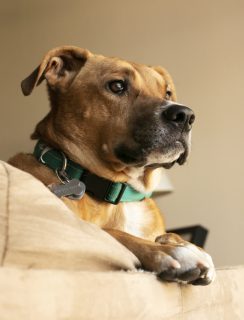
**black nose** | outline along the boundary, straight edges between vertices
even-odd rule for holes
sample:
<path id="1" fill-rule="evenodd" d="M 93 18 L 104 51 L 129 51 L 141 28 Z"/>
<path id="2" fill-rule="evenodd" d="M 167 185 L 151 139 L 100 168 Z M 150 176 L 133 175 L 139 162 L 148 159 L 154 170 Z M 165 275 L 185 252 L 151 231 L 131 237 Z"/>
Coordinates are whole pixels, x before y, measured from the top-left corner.
<path id="1" fill-rule="evenodd" d="M 165 108 L 162 113 L 163 118 L 170 122 L 174 123 L 180 126 L 186 130 L 190 130 L 195 119 L 195 116 L 193 111 L 189 108 L 185 106 L 179 104 L 173 103 L 171 103 L 166 106 L 166 110 Z"/>

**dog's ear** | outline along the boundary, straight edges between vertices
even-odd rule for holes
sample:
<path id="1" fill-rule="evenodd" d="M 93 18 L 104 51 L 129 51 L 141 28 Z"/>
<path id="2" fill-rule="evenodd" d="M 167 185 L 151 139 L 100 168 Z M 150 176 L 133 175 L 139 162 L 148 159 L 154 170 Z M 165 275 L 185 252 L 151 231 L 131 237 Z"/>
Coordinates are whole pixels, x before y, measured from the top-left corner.
<path id="1" fill-rule="evenodd" d="M 175 87 L 174 83 L 171 76 L 170 75 L 167 70 L 161 67 L 161 66 L 157 66 L 152 68 L 159 73 L 163 78 L 166 84 L 166 94 L 170 99 L 168 100 L 176 101 L 177 99 Z"/>
<path id="2" fill-rule="evenodd" d="M 45 78 L 51 87 L 55 87 L 64 88 L 68 86 L 77 74 L 82 66 L 84 65 L 87 59 L 91 54 L 88 50 L 72 46 L 62 46 L 54 49 L 48 52 L 43 59 L 40 65 L 25 79 L 21 83 L 22 91 L 24 95 L 30 95 L 35 86 L 38 86 Z"/>

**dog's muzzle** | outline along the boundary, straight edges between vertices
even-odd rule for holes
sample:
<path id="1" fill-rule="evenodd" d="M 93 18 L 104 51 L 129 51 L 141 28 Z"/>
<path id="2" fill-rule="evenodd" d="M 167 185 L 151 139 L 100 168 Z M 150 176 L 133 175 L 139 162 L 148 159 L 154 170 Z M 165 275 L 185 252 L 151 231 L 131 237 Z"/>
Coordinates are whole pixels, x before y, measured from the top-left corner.
<path id="1" fill-rule="evenodd" d="M 142 166 L 163 166 L 166 168 L 170 168 L 175 162 L 182 164 L 185 162 L 189 153 L 190 141 L 190 133 L 195 117 L 195 116 L 192 110 L 184 105 L 165 100 L 161 103 L 153 106 L 143 104 L 143 108 L 138 108 L 138 112 L 131 123 L 130 132 L 130 139 L 126 139 L 116 146 L 115 150 L 115 154 L 119 160 L 127 164 Z"/>

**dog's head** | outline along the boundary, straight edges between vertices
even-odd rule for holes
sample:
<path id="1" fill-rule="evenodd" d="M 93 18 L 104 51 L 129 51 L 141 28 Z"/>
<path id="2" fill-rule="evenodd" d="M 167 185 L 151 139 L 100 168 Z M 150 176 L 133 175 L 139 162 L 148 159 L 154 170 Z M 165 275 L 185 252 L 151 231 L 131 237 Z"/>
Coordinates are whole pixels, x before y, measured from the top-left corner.
<path id="1" fill-rule="evenodd" d="M 183 164 L 188 156 L 190 145 L 190 132 L 195 117 L 192 110 L 176 102 L 176 96 L 173 82 L 167 71 L 160 67 L 151 67 L 126 61 L 116 58 L 109 58 L 99 55 L 95 55 L 84 49 L 69 46 L 54 49 L 47 53 L 39 67 L 28 77 L 22 81 L 22 90 L 25 95 L 29 95 L 35 87 L 46 78 L 51 105 L 50 113 L 38 124 L 32 138 L 40 138 L 52 146 L 62 149 L 73 159 L 97 174 L 104 175 L 108 172 L 128 172 L 128 168 L 155 168 L 161 166 L 169 168 L 176 162 Z"/>

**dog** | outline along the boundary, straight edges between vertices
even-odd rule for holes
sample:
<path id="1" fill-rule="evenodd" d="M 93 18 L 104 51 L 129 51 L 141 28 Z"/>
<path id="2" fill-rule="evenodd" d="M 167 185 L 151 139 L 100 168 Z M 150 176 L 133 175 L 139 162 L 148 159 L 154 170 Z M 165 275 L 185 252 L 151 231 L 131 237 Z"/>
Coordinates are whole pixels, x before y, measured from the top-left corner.
<path id="1" fill-rule="evenodd" d="M 191 109 L 176 102 L 176 95 L 173 80 L 167 71 L 161 67 L 154 67 L 126 61 L 115 57 L 107 57 L 93 54 L 87 50 L 72 46 L 62 46 L 47 52 L 40 65 L 21 83 L 23 95 L 30 95 L 33 89 L 46 79 L 51 110 L 37 125 L 31 138 L 39 140 L 33 154 L 20 153 L 9 160 L 10 164 L 31 174 L 40 180 L 65 202 L 80 218 L 96 224 L 124 245 L 138 257 L 142 268 L 155 273 L 162 279 L 167 281 L 182 282 L 195 285 L 207 285 L 215 279 L 215 270 L 211 257 L 203 250 L 172 233 L 166 233 L 162 215 L 150 196 L 158 181 L 159 171 L 170 168 L 176 163 L 182 165 L 188 157 L 190 150 L 191 131 L 195 116 Z"/>

